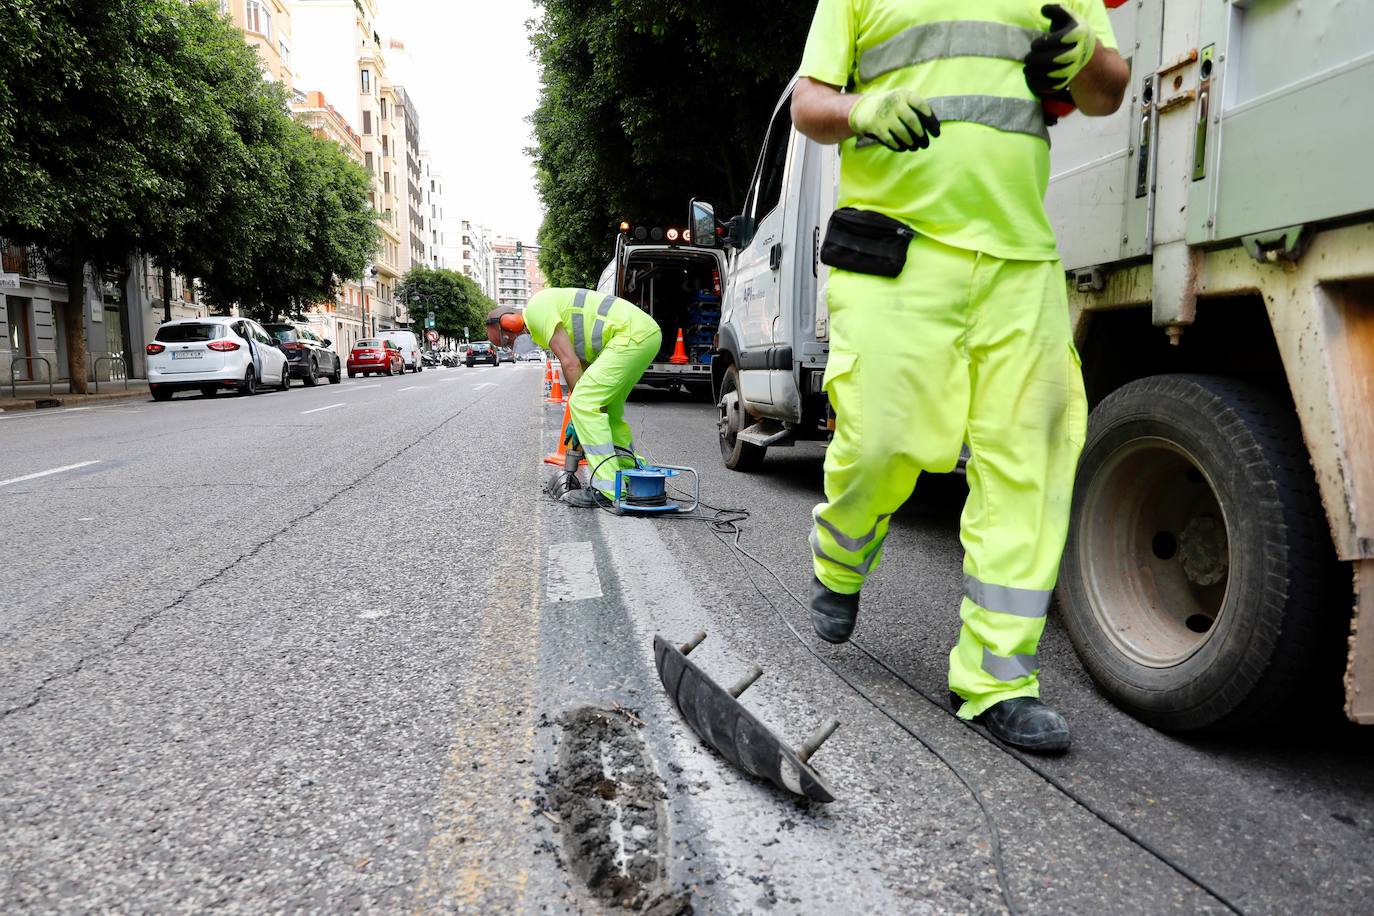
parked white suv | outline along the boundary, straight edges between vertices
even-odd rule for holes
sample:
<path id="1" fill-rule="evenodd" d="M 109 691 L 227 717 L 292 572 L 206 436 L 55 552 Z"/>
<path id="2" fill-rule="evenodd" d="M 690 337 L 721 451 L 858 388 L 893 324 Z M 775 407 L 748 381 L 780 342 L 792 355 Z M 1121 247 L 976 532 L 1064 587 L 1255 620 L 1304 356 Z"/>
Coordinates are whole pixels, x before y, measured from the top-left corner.
<path id="1" fill-rule="evenodd" d="M 270 383 L 284 391 L 290 387 L 289 364 L 277 341 L 256 322 L 246 318 L 210 317 L 176 320 L 162 324 L 146 350 L 149 387 L 154 400 L 165 401 L 181 390 L 198 390 L 208 398 L 220 389 L 231 388 L 248 395 L 255 394 L 261 384 Z"/>

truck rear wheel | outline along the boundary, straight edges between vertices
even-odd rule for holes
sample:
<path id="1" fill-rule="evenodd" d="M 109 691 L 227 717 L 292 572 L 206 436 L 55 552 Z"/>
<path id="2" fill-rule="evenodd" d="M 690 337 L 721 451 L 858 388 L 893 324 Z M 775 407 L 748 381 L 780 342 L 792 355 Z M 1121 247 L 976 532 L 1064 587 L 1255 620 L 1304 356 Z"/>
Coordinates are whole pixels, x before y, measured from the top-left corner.
<path id="1" fill-rule="evenodd" d="M 1131 382 L 1111 394 L 1092 412 L 1088 439 L 1080 463 L 1058 593 L 1061 612 L 1077 653 L 1099 686 L 1114 702 L 1147 723 L 1167 730 L 1240 729 L 1273 719 L 1298 702 L 1312 704 L 1328 674 L 1317 657 L 1340 614 L 1327 583 L 1333 582 L 1334 554 L 1301 434 L 1291 409 L 1260 389 L 1228 379 L 1195 375 L 1163 375 Z"/>
<path id="2" fill-rule="evenodd" d="M 720 398 L 718 402 L 718 429 L 721 454 L 727 468 L 738 471 L 750 471 L 759 468 L 768 449 L 739 440 L 739 432 L 748 425 L 748 416 L 745 412 L 739 394 L 739 380 L 737 368 L 731 365 L 726 368 L 721 384 Z"/>

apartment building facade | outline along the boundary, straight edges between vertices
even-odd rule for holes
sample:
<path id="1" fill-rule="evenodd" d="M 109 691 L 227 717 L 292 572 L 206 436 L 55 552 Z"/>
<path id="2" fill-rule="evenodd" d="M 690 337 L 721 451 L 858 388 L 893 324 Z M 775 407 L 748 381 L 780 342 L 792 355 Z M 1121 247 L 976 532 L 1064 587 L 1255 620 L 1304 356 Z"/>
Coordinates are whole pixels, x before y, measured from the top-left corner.
<path id="1" fill-rule="evenodd" d="M 537 262 L 538 247 L 517 240 L 501 239 L 491 244 L 491 250 L 494 267 L 495 298 L 498 304 L 523 310 L 531 297 L 544 288 L 544 279 Z"/>
<path id="2" fill-rule="evenodd" d="M 294 63 L 299 83 L 328 97 L 360 135 L 364 167 L 373 179 L 368 199 L 376 213 L 381 239 L 375 260 L 367 269 L 363 292 L 363 318 L 365 334 L 398 325 L 395 289 L 402 275 L 401 262 L 409 243 L 403 243 L 398 212 L 406 196 L 398 187 L 404 184 L 404 140 L 398 145 L 397 93 L 388 79 L 383 44 L 376 23 L 380 11 L 376 0 L 293 0 L 289 4 L 295 38 Z"/>

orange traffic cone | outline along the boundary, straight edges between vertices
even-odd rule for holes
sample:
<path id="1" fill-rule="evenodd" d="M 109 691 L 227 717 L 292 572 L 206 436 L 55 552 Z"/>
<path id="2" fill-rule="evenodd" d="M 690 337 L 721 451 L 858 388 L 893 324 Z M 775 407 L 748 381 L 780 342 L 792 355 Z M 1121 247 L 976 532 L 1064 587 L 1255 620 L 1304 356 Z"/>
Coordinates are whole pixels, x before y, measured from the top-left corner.
<path id="1" fill-rule="evenodd" d="M 559 428 L 557 448 L 555 452 L 544 457 L 543 462 L 555 466 L 564 467 L 566 460 L 567 445 L 563 438 L 563 433 L 571 420 L 570 405 L 565 408 L 562 422 Z M 586 461 L 584 457 L 579 463 L 579 466 L 586 466 Z"/>
<path id="2" fill-rule="evenodd" d="M 553 368 L 552 361 L 546 367 L 545 382 L 546 394 L 545 403 L 559 403 L 562 399 L 561 387 L 558 377 Z"/>
<path id="3" fill-rule="evenodd" d="M 675 365 L 686 365 L 689 361 L 685 349 L 683 332 L 681 328 L 678 328 L 677 337 L 674 351 L 669 360 L 669 363 Z"/>
<path id="4" fill-rule="evenodd" d="M 564 403 L 568 400 L 561 384 L 561 364 L 556 367 L 550 366 L 551 378 L 550 392 L 547 401 L 549 403 Z"/>

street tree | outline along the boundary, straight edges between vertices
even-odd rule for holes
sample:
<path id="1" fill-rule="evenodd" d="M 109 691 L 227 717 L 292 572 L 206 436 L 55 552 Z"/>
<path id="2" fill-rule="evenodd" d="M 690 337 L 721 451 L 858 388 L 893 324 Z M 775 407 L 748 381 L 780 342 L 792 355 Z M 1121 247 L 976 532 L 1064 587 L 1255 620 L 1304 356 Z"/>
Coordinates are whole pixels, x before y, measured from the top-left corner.
<path id="1" fill-rule="evenodd" d="M 408 271 L 397 288 L 397 297 L 409 307 L 413 321 L 422 319 L 429 311 L 435 314 L 435 329 L 446 338 L 461 338 L 465 327 L 480 338 L 485 334 L 485 317 L 496 304 L 485 295 L 472 279 L 461 273 L 446 269 L 434 269 L 420 264 Z"/>
<path id="2" fill-rule="evenodd" d="M 313 137 L 290 119 L 281 88 L 263 80 L 256 56 L 214 4 L 179 0 L 0 0 L 0 152 L 0 236 L 43 249 L 52 273 L 68 281 L 63 325 L 72 390 L 87 390 L 84 301 L 89 267 L 123 267 L 138 253 L 150 254 L 160 266 L 203 278 L 216 303 L 242 303 L 250 314 L 295 314 L 308 304 L 332 297 L 342 277 L 358 276 L 377 242 L 373 215 L 367 203 L 367 176 L 333 144 Z"/>
<path id="3" fill-rule="evenodd" d="M 378 247 L 379 231 L 368 197 L 370 181 L 366 173 L 335 142 L 313 136 L 307 129 L 287 118 L 273 124 L 252 151 L 251 195 L 261 202 L 246 213 L 239 247 L 219 249 L 200 275 L 207 300 L 223 311 L 236 304 L 241 314 L 261 320 L 299 317 L 312 305 L 332 300 L 345 280 L 359 277 Z"/>
<path id="4" fill-rule="evenodd" d="M 533 118 L 537 179 L 546 214 L 540 233 L 542 269 L 553 285 L 589 286 L 611 255 L 615 230 L 621 220 L 662 225 L 683 222 L 690 197 L 710 198 L 727 214 L 741 206 L 771 111 L 801 57 L 812 8 L 809 4 L 781 4 L 773 0 L 737 0 L 723 16 L 718 5 L 683 0 L 599 2 L 588 0 L 539 0 L 543 15 L 531 25 L 533 46 L 541 67 L 542 98 Z"/>

